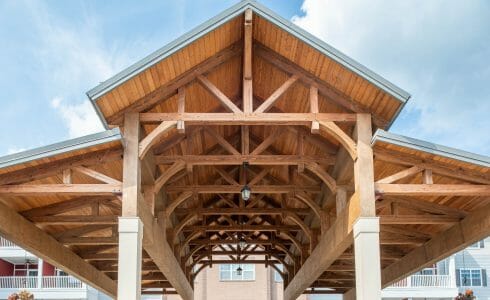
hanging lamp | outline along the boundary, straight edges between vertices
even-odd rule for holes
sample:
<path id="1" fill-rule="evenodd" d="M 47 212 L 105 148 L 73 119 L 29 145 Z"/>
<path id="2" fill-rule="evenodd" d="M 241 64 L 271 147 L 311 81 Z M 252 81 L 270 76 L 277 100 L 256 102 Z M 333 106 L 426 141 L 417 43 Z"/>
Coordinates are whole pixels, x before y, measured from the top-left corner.
<path id="1" fill-rule="evenodd" d="M 241 196 L 244 201 L 248 201 L 250 198 L 251 194 L 251 190 L 249 186 L 247 184 L 247 170 L 248 162 L 245 162 L 243 163 L 245 184 L 241 190 Z"/>

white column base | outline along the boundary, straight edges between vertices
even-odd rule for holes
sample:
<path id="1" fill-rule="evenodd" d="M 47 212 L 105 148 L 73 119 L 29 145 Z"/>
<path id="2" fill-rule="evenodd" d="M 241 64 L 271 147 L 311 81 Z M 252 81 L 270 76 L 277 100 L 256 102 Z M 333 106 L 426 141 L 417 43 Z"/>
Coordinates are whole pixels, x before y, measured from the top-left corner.
<path id="1" fill-rule="evenodd" d="M 355 223 L 353 229 L 354 237 L 355 259 L 355 274 L 356 280 L 355 299 L 360 300 L 381 300 L 381 274 L 380 253 L 379 230 L 380 232 L 379 217 L 360 217 Z"/>
<path id="2" fill-rule="evenodd" d="M 141 268 L 142 250 L 143 224 L 138 217 L 119 217 L 119 243 L 118 266 L 118 300 L 137 300 L 141 299 Z"/>

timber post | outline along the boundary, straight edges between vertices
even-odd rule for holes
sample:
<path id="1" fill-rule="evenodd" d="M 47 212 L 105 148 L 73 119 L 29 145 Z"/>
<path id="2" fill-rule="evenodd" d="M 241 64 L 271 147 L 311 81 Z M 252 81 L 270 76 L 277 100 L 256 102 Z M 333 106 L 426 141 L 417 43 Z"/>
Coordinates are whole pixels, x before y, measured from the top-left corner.
<path id="1" fill-rule="evenodd" d="M 381 274 L 380 251 L 379 234 L 380 230 L 379 219 L 376 215 L 374 184 L 374 176 L 373 153 L 370 144 L 372 135 L 371 122 L 371 116 L 368 114 L 358 114 L 355 132 L 357 148 L 357 158 L 354 162 L 354 170 L 355 192 L 359 199 L 359 217 L 355 222 L 353 226 L 353 232 L 355 255 L 355 276 L 356 280 L 355 295 L 348 296 L 360 300 L 370 300 L 381 299 Z"/>
<path id="2" fill-rule="evenodd" d="M 141 298 L 141 263 L 142 251 L 143 225 L 138 215 L 138 205 L 140 195 L 141 181 L 139 153 L 139 144 L 140 126 L 138 113 L 129 113 L 125 115 L 124 124 L 125 125 L 124 136 L 123 182 L 122 207 L 122 215 L 119 219 L 119 223 L 118 230 L 119 234 L 118 275 L 118 299 L 125 299 L 132 300 Z"/>

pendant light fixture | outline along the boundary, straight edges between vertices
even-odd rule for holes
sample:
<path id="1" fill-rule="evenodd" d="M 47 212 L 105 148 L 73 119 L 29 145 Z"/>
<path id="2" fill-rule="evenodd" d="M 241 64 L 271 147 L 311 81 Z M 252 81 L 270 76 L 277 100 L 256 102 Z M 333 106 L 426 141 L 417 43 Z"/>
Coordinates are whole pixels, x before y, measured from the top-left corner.
<path id="1" fill-rule="evenodd" d="M 237 246 L 237 260 L 238 264 L 240 261 L 241 255 L 240 240 L 239 243 Z M 239 264 L 236 270 L 237 277 L 238 276 L 242 276 L 242 273 L 243 269 L 242 269 L 240 264 Z"/>
<path id="2" fill-rule="evenodd" d="M 241 250 L 242 248 L 242 250 L 246 247 L 247 243 L 243 235 L 244 234 L 241 234 L 238 241 L 238 244 Z"/>
<path id="3" fill-rule="evenodd" d="M 248 201 L 250 199 L 251 191 L 250 187 L 247 184 L 247 170 L 248 162 L 244 162 L 243 165 L 243 170 L 244 174 L 245 184 L 241 191 L 241 196 L 244 201 Z"/>

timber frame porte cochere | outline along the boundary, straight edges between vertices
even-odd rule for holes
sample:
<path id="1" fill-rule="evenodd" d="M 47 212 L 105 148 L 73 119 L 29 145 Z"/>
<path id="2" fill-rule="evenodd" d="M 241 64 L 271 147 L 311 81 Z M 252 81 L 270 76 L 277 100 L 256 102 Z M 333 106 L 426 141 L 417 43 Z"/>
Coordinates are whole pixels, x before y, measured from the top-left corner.
<path id="1" fill-rule="evenodd" d="M 344 293 L 344 299 L 380 300 L 381 289 L 489 235 L 490 231 L 490 158 L 386 132 L 410 96 L 401 89 L 254 1 L 241 2 L 88 92 L 89 96 L 107 131 L 0 158 L 0 235 L 117 299 L 140 299 L 142 294 L 178 294 L 185 300 L 193 299 L 193 281 L 202 269 L 216 264 L 239 263 L 258 263 L 276 269 L 284 280 L 284 299 L 292 300 L 304 293 Z M 248 200 L 240 196 L 246 185 L 252 194 Z"/>

